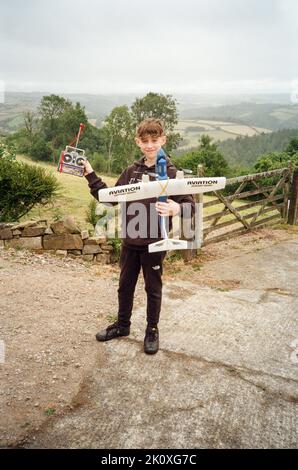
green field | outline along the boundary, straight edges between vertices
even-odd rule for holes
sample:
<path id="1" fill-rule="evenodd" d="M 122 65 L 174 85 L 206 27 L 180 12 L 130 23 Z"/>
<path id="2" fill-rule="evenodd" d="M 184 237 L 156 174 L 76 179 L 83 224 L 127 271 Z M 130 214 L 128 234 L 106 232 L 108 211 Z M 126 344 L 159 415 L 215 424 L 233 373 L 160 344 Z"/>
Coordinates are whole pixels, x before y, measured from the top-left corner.
<path id="1" fill-rule="evenodd" d="M 91 228 L 85 220 L 86 216 L 85 212 L 89 203 L 92 198 L 90 194 L 88 184 L 86 179 L 62 173 L 57 172 L 56 166 L 41 162 L 35 162 L 22 155 L 18 155 L 17 160 L 30 164 L 39 166 L 46 169 L 49 173 L 54 174 L 61 186 L 58 196 L 53 204 L 49 204 L 32 209 L 22 220 L 25 220 L 33 218 L 45 218 L 49 220 L 52 220 L 58 217 L 70 214 L 74 216 L 81 228 Z M 116 180 L 116 178 L 103 175 L 103 179 L 107 184 L 109 186 L 113 186 Z"/>
<path id="2" fill-rule="evenodd" d="M 175 130 L 181 134 L 184 140 L 176 150 L 186 149 L 197 146 L 199 138 L 204 134 L 208 135 L 215 141 L 223 141 L 229 139 L 234 139 L 239 136 L 253 136 L 259 134 L 272 132 L 268 129 L 260 128 L 231 122 L 207 120 L 191 119 L 179 121 Z M 199 126 L 203 130 L 196 130 Z"/>
<path id="3" fill-rule="evenodd" d="M 21 219 L 24 220 L 39 218 L 43 218 L 50 221 L 66 215 L 73 215 L 81 228 L 93 229 L 85 220 L 87 207 L 92 197 L 90 194 L 86 179 L 73 176 L 57 172 L 56 167 L 42 162 L 34 162 L 27 157 L 18 154 L 17 159 L 26 163 L 39 166 L 46 169 L 50 173 L 55 175 L 61 186 L 61 188 L 58 196 L 52 204 L 48 204 L 44 206 L 37 207 L 30 211 L 27 215 Z M 204 208 L 204 216 L 211 215 L 224 209 L 224 205 L 220 203 L 214 206 Z M 116 178 L 104 175 L 101 176 L 108 186 L 112 186 L 116 183 Z M 258 210 L 259 205 L 257 205 L 240 213 L 244 216 Z M 224 222 L 235 218 L 229 211 L 225 216 L 221 218 L 220 222 Z M 233 203 L 233 207 L 238 207 L 248 202 L 236 199 Z M 208 195 L 204 195 L 204 203 L 214 199 L 214 196 Z M 207 227 L 212 221 L 208 221 L 204 226 Z M 269 214 L 264 214 L 261 218 L 267 217 Z"/>

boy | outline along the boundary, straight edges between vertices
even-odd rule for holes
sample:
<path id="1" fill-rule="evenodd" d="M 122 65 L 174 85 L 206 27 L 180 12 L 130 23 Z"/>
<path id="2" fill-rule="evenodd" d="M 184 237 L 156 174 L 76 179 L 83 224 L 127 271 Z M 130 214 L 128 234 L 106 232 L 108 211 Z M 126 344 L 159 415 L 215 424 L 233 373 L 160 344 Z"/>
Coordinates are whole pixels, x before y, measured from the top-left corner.
<path id="1" fill-rule="evenodd" d="M 130 332 L 130 320 L 132 311 L 134 292 L 140 270 L 142 268 L 147 296 L 147 326 L 144 341 L 144 351 L 148 354 L 155 354 L 159 348 L 159 336 L 158 325 L 160 313 L 162 294 L 162 264 L 166 251 L 148 253 L 148 245 L 161 239 L 159 227 L 157 231 L 156 236 L 152 238 L 153 213 L 149 206 L 154 204 L 154 214 L 170 217 L 170 229 L 172 216 L 186 211 L 185 203 L 191 209 L 187 215 L 194 214 L 195 206 L 193 196 L 173 196 L 165 202 L 157 202 L 156 198 L 146 199 L 138 202 L 146 212 L 140 210 L 141 214 L 146 214 L 141 227 L 142 236 L 130 230 L 126 230 L 125 236 L 122 240 L 120 263 L 121 270 L 119 282 L 118 295 L 119 308 L 117 321 L 95 335 L 98 341 L 107 341 L 120 336 L 128 336 Z M 139 124 L 135 139 L 136 144 L 143 153 L 142 157 L 124 170 L 117 181 L 115 186 L 135 183 L 141 180 L 143 174 L 149 174 L 151 180 L 156 180 L 155 176 L 150 174 L 155 172 L 156 157 L 159 150 L 166 142 L 166 138 L 161 120 L 149 118 Z M 89 184 L 91 194 L 98 199 L 98 190 L 108 187 L 94 172 L 89 162 L 84 162 L 85 176 Z M 177 170 L 167 156 L 167 173 L 169 178 L 175 178 Z M 133 220 L 132 211 L 128 209 L 132 203 L 126 202 L 126 228 L 129 229 L 129 223 Z"/>

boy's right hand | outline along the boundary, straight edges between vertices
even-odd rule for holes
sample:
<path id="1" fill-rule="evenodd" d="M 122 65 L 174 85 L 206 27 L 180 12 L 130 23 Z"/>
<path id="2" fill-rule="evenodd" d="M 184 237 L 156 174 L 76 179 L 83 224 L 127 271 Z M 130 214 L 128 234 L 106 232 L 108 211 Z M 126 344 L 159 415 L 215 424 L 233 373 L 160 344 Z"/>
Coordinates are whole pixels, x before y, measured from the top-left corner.
<path id="1" fill-rule="evenodd" d="M 82 163 L 84 167 L 84 176 L 85 176 L 93 172 L 94 171 L 91 165 L 88 160 Z"/>

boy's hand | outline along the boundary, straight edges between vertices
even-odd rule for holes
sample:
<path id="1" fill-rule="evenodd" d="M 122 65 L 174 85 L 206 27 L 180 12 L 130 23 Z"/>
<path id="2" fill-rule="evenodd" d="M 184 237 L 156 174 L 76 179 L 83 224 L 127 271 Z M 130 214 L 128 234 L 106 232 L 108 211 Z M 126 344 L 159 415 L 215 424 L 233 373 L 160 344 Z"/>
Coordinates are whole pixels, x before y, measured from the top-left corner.
<path id="1" fill-rule="evenodd" d="M 92 173 L 94 171 L 91 165 L 88 160 L 87 161 L 83 161 L 82 166 L 83 164 L 84 170 L 84 176 L 86 176 L 88 174 Z"/>
<path id="2" fill-rule="evenodd" d="M 168 198 L 167 202 L 156 202 L 155 206 L 157 211 L 159 215 L 164 216 L 174 216 L 180 213 L 180 205 L 173 200 L 169 199 Z"/>

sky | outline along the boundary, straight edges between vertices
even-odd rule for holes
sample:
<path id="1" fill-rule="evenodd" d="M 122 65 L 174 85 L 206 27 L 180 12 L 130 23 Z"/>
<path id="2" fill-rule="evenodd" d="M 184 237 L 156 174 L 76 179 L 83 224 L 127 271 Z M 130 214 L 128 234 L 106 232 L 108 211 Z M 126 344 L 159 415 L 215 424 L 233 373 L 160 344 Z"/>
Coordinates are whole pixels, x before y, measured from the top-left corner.
<path id="1" fill-rule="evenodd" d="M 56 93 L 92 93 L 103 94 L 160 92 L 165 93 L 224 93 L 247 92 L 289 92 L 298 78 L 298 0 L 102 0 L 0 0 L 0 82 L 8 91 L 48 91 Z"/>

